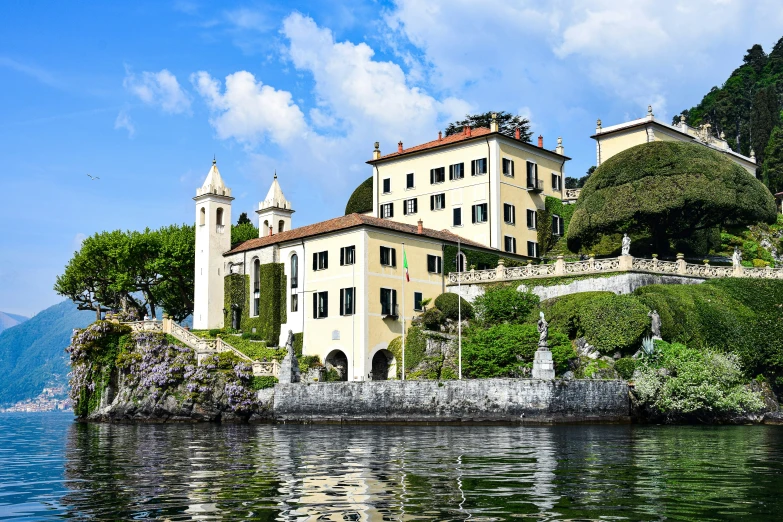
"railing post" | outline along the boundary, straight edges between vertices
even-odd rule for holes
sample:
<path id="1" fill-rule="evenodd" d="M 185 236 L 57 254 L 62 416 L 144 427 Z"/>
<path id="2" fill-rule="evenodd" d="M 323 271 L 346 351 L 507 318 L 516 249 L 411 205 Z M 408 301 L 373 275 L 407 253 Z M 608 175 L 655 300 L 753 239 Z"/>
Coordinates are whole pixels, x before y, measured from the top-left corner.
<path id="1" fill-rule="evenodd" d="M 677 257 L 677 270 L 678 274 L 686 274 L 687 270 L 687 265 L 684 259 L 684 254 L 678 252 Z"/>
<path id="2" fill-rule="evenodd" d="M 501 280 L 505 279 L 505 261 L 503 258 L 499 258 L 497 267 L 496 268 L 496 280 Z"/>
<path id="3" fill-rule="evenodd" d="M 592 254 L 589 254 L 588 264 L 590 272 L 595 270 L 595 254 L 591 253 Z"/>
<path id="4" fill-rule="evenodd" d="M 170 317 L 167 313 L 164 313 L 162 317 L 162 324 L 163 332 L 167 334 L 171 334 L 171 321 L 172 321 Z"/>
<path id="5" fill-rule="evenodd" d="M 564 256 L 562 255 L 558 255 L 555 264 L 555 275 L 565 275 L 565 265 Z"/>
<path id="6" fill-rule="evenodd" d="M 657 273 L 658 265 L 658 254 L 653 254 L 652 257 L 653 257 L 652 261 L 653 271 L 656 271 Z"/>
<path id="7" fill-rule="evenodd" d="M 619 262 L 618 267 L 619 271 L 631 271 L 633 264 L 633 257 L 630 255 L 620 255 L 619 258 Z"/>
<path id="8" fill-rule="evenodd" d="M 738 264 L 733 266 L 733 277 L 743 277 L 744 273 L 744 267 L 740 264 Z"/>

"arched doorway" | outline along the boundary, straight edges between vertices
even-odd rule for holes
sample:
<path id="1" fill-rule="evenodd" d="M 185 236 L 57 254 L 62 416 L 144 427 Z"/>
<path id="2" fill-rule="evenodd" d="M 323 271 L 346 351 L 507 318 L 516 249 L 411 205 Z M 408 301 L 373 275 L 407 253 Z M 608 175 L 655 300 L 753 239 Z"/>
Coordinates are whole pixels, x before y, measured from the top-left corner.
<path id="1" fill-rule="evenodd" d="M 371 364 L 371 377 L 372 381 L 385 380 L 396 377 L 396 360 L 393 354 L 388 350 L 382 349 L 374 354 Z"/>
<path id="2" fill-rule="evenodd" d="M 328 373 L 331 369 L 337 372 L 339 382 L 340 381 L 348 381 L 348 359 L 345 353 L 340 350 L 332 350 L 327 356 L 325 360 L 325 366 Z"/>

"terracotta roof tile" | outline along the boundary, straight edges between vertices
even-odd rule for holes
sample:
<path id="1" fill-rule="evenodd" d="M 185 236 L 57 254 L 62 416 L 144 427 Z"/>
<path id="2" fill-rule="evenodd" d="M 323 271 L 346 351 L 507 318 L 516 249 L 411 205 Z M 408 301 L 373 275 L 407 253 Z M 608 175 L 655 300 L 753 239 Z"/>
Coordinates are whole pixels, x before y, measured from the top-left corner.
<path id="1" fill-rule="evenodd" d="M 462 238 L 446 230 L 437 231 L 432 229 L 424 228 L 422 234 L 418 234 L 418 229 L 417 225 L 411 225 L 361 214 L 355 213 L 302 227 L 297 228 L 277 234 L 248 240 L 234 247 L 223 255 L 228 255 L 289 241 L 302 239 L 323 234 L 360 226 L 370 226 L 376 228 L 401 232 L 415 236 L 431 238 L 455 243 L 459 240 L 464 245 L 487 250 L 497 250 L 473 241 Z"/>
<path id="2" fill-rule="evenodd" d="M 490 129 L 486 127 L 480 127 L 473 129 L 472 128 L 470 136 L 464 134 L 464 132 L 443 137 L 442 139 L 432 141 L 405 149 L 401 152 L 396 152 L 384 155 L 379 159 L 386 159 L 410 153 L 428 149 L 448 144 L 455 143 L 473 138 L 483 136 L 491 133 Z"/>

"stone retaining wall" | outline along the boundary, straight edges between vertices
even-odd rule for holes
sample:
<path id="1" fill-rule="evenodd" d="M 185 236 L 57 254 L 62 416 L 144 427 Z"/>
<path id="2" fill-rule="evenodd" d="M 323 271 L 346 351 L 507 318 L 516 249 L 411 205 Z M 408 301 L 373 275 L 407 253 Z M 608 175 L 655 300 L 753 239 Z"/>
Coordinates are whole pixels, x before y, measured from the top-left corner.
<path id="1" fill-rule="evenodd" d="M 630 422 L 631 409 L 627 384 L 623 381 L 503 379 L 484 379 L 480 380 L 445 381 L 385 381 L 350 383 L 279 384 L 275 386 L 272 413 L 276 422 L 374 422 L 437 423 L 449 422 L 556 423 Z"/>

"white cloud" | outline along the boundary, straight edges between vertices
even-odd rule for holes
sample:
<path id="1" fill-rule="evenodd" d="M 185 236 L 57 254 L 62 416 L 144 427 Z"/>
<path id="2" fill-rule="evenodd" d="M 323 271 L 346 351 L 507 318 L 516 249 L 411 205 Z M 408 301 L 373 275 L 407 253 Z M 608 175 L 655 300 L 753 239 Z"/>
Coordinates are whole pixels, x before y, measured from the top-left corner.
<path id="1" fill-rule="evenodd" d="M 114 130 L 123 129 L 127 130 L 129 139 L 133 137 L 135 133 L 135 127 L 126 109 L 120 111 L 115 120 L 114 126 Z"/>
<path id="2" fill-rule="evenodd" d="M 254 75 L 246 71 L 239 71 L 227 76 L 225 82 L 225 90 L 221 93 L 221 83 L 206 72 L 202 71 L 191 75 L 191 81 L 199 93 L 207 103 L 213 113 L 210 122 L 221 139 L 233 138 L 240 142 L 252 145 L 268 137 L 278 144 L 290 143 L 294 138 L 302 136 L 307 133 L 307 126 L 302 112 L 292 100 L 291 93 L 265 85 L 255 79 Z"/>
<path id="3" fill-rule="evenodd" d="M 228 21 L 239 29 L 247 29 L 265 31 L 271 28 L 271 25 L 266 16 L 265 16 L 259 11 L 246 8 L 240 8 L 235 10 L 226 12 L 225 16 Z"/>
<path id="4" fill-rule="evenodd" d="M 185 113 L 190 111 L 190 99 L 188 95 L 181 87 L 175 76 L 166 69 L 156 72 L 143 71 L 139 76 L 132 72 L 130 68 L 126 66 L 126 75 L 123 81 L 123 86 L 130 92 L 146 104 L 159 107 L 165 112 L 173 114 Z"/>

